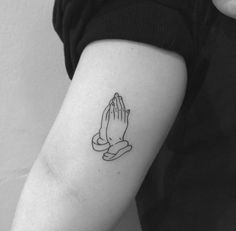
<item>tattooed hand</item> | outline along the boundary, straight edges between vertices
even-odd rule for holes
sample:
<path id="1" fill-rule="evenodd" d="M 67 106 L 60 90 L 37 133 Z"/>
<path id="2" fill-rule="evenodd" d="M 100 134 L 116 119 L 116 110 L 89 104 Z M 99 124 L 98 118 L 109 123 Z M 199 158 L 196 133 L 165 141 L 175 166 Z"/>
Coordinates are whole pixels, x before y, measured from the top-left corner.
<path id="1" fill-rule="evenodd" d="M 109 104 L 106 107 L 103 113 L 101 123 L 101 128 L 99 130 L 99 138 L 98 142 L 101 144 L 107 143 L 107 127 L 109 120 L 109 116 L 110 110 L 109 112 L 110 106 L 111 102 L 112 104 L 112 99 Z"/>
<path id="2" fill-rule="evenodd" d="M 131 110 L 126 110 L 122 97 L 116 92 L 114 96 L 104 110 L 102 115 L 101 126 L 98 133 L 95 134 L 92 139 L 92 146 L 95 151 L 107 151 L 103 155 L 103 160 L 110 161 L 118 158 L 124 154 L 132 149 L 132 147 L 124 138 L 128 125 L 128 118 Z"/>
<path id="3" fill-rule="evenodd" d="M 127 129 L 128 123 L 128 118 L 130 111 L 131 110 L 126 110 L 125 107 L 122 97 L 117 94 L 119 93 L 115 93 L 115 95 L 112 101 L 110 108 L 110 113 L 109 122 L 107 128 L 107 140 L 111 146 L 119 142 L 124 140 L 124 136 Z"/>

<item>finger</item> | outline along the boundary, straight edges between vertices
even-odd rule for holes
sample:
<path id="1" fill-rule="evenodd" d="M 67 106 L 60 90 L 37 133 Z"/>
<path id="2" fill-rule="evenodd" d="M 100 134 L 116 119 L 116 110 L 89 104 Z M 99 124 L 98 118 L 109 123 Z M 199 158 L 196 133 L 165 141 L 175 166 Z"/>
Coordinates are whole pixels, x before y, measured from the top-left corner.
<path id="1" fill-rule="evenodd" d="M 110 104 L 108 107 L 108 111 L 107 109 L 106 114 L 105 120 L 109 120 L 110 110 L 109 112 L 110 108 Z"/>
<path id="2" fill-rule="evenodd" d="M 112 106 L 113 104 L 114 117 L 115 119 L 118 118 L 118 110 L 115 96 L 113 99 L 113 101 Z"/>
<path id="3" fill-rule="evenodd" d="M 121 101 L 122 97 L 121 96 L 117 97 L 119 98 L 120 112 L 119 110 L 120 115 L 120 119 L 123 120 L 124 120 L 124 113 L 122 103 Z"/>
<path id="4" fill-rule="evenodd" d="M 120 96 L 120 101 L 121 107 L 124 111 L 125 109 L 125 107 L 122 96 Z"/>
<path id="5" fill-rule="evenodd" d="M 122 116 L 122 108 L 120 100 L 120 96 L 118 95 L 117 94 L 116 98 L 118 109 L 119 118 L 121 121 L 123 117 Z"/>
<path id="6" fill-rule="evenodd" d="M 113 99 L 114 105 L 115 103 L 115 108 L 118 108 L 117 103 L 116 97 L 114 95 Z"/>
<path id="7" fill-rule="evenodd" d="M 114 95 L 114 97 L 118 97 L 119 95 L 117 91 Z"/>
<path id="8" fill-rule="evenodd" d="M 119 99 L 120 98 L 121 109 L 121 113 L 122 121 L 125 121 L 125 106 L 122 98 L 120 95 Z"/>
<path id="9" fill-rule="evenodd" d="M 124 109 L 123 104 L 121 101 L 122 101 L 122 97 L 120 95 L 119 97 L 120 111 L 120 119 L 123 120 L 124 120 L 124 112 L 123 107 Z"/>
<path id="10" fill-rule="evenodd" d="M 120 95 L 116 94 L 115 99 L 116 99 L 116 103 L 118 110 L 121 110 L 121 106 L 119 96 Z"/>
<path id="11" fill-rule="evenodd" d="M 121 119 L 120 105 L 119 100 L 119 96 L 117 92 L 115 95 L 115 112 L 116 114 L 115 115 L 117 119 Z"/>
<path id="12" fill-rule="evenodd" d="M 119 111 L 120 110 L 122 109 L 121 100 L 121 96 L 117 96 L 116 98 Z"/>
<path id="13" fill-rule="evenodd" d="M 117 104 L 115 96 L 113 99 L 114 109 L 114 118 L 118 118 L 117 111 Z"/>
<path id="14" fill-rule="evenodd" d="M 110 104 L 108 104 L 104 110 L 103 114 L 103 116 L 104 114 L 106 119 L 107 112 L 108 112 L 110 108 Z"/>
<path id="15" fill-rule="evenodd" d="M 128 109 L 127 112 L 127 122 L 130 114 L 130 109 Z"/>
<path id="16" fill-rule="evenodd" d="M 128 118 L 130 113 L 130 110 L 128 109 L 125 114 L 125 122 L 128 122 Z"/>
<path id="17" fill-rule="evenodd" d="M 117 107 L 114 107 L 114 113 L 115 119 L 119 119 L 119 112 Z"/>
<path id="18" fill-rule="evenodd" d="M 110 118 L 113 118 L 114 120 L 114 115 L 115 117 L 114 112 L 114 104 L 113 101 L 110 107 Z"/>
<path id="19" fill-rule="evenodd" d="M 113 106 L 113 113 L 114 119 L 117 117 L 116 112 L 117 114 L 116 109 L 116 101 L 115 97 L 113 97 L 111 105 Z"/>

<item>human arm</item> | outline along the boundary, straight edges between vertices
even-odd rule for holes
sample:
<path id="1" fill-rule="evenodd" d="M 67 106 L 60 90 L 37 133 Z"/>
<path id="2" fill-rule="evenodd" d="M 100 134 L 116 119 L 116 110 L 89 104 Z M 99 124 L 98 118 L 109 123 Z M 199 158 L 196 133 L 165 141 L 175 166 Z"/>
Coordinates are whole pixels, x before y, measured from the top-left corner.
<path id="1" fill-rule="evenodd" d="M 233 17 L 231 18 L 236 19 L 236 1 L 234 0 L 227 0 L 223 1 L 217 0 L 212 0 L 213 3 L 218 10 L 222 13 L 229 17 Z"/>
<path id="2" fill-rule="evenodd" d="M 105 40 L 93 43 L 86 47 L 80 59 L 73 79 L 60 111 L 53 125 L 37 159 L 29 175 L 20 199 L 13 226 L 12 231 L 59 231 L 63 230 L 100 231 L 110 230 L 114 227 L 134 196 L 137 192 L 151 164 L 162 145 L 175 119 L 184 97 L 187 78 L 185 64 L 181 56 L 149 45 L 129 41 L 115 40 Z M 93 150 L 90 140 L 100 127 L 101 116 L 105 107 L 116 91 L 124 98 L 126 107 L 130 109 L 129 124 L 126 132 L 127 138 L 133 149 L 119 158 L 109 162 L 102 159 L 102 154 Z"/>

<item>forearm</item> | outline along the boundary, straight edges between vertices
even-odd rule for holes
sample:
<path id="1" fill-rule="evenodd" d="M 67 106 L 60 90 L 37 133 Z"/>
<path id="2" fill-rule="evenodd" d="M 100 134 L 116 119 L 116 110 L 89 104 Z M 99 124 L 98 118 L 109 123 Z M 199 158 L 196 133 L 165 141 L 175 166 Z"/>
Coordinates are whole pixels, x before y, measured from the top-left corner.
<path id="1" fill-rule="evenodd" d="M 31 172 L 20 201 L 13 231 L 30 231 L 34 226 L 34 231 L 71 231 L 75 230 L 88 231 L 107 231 L 113 228 L 137 192 L 148 169 L 164 141 L 181 105 L 185 90 L 186 76 L 184 65 L 181 59 L 160 50 L 127 42 L 102 42 L 90 46 L 82 56 L 71 86 L 58 116 L 44 144 L 40 155 Z M 132 148 L 120 158 L 107 161 L 105 153 L 94 150 L 92 138 L 100 127 L 102 113 L 116 91 L 123 97 L 126 109 L 130 109 L 129 122 L 126 134 L 126 139 Z M 109 149 L 113 144 L 110 140 Z"/>

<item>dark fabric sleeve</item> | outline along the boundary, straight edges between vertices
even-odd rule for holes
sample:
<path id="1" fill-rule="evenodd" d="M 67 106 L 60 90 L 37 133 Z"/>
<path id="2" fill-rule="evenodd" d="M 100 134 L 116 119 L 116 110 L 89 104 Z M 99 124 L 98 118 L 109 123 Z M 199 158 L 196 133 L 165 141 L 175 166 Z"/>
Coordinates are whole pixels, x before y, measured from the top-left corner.
<path id="1" fill-rule="evenodd" d="M 184 9 L 179 0 L 178 1 L 181 6 L 179 9 L 176 3 L 172 5 L 162 0 L 158 1 L 144 0 L 55 0 L 53 11 L 53 26 L 62 41 L 64 45 L 64 52 L 66 69 L 70 79 L 72 79 L 81 54 L 86 45 L 96 40 L 109 39 L 122 39 L 145 43 L 172 51 L 182 55 L 187 64 L 193 55 L 193 43 L 190 31 L 184 13 Z"/>

